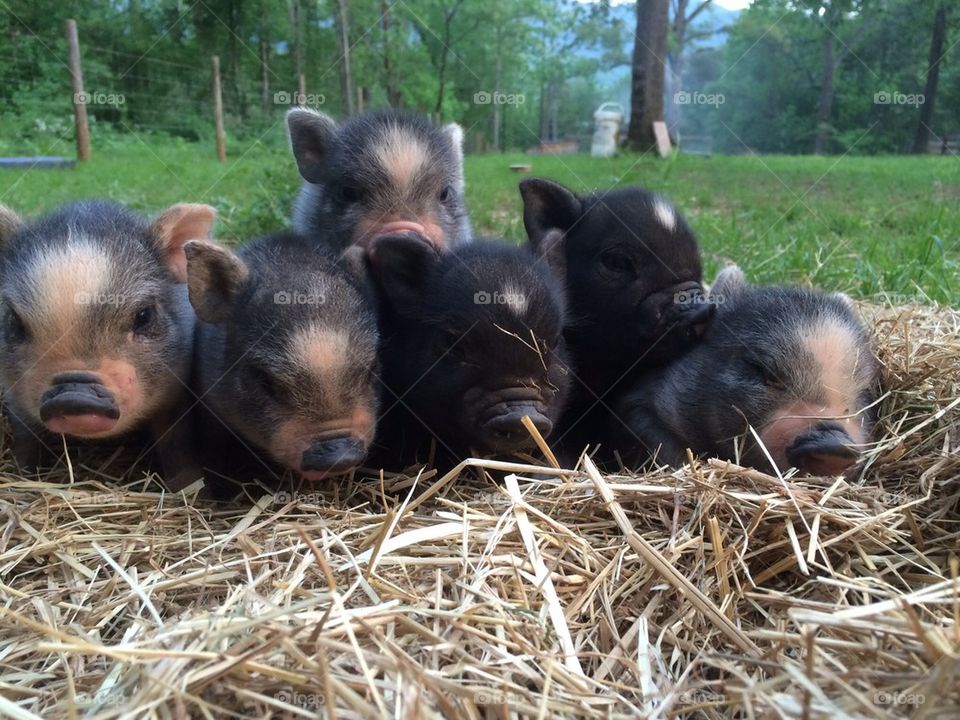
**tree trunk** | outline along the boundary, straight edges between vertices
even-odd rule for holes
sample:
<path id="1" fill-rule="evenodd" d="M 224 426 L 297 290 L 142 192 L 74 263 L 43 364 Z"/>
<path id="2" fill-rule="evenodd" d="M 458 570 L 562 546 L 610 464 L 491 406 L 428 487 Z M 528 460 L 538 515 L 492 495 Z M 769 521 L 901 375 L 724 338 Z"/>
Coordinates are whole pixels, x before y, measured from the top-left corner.
<path id="1" fill-rule="evenodd" d="M 814 150 L 815 154 L 826 154 L 830 140 L 830 121 L 834 96 L 834 74 L 836 65 L 834 59 L 834 36 L 833 32 L 826 32 L 822 39 L 822 75 L 817 118 L 817 127 Z"/>
<path id="2" fill-rule="evenodd" d="M 493 103 L 492 131 L 493 149 L 498 152 L 501 151 L 501 125 L 502 109 L 500 103 Z M 501 92 L 502 74 L 501 39 L 499 31 L 497 34 L 497 49 L 495 69 L 494 98 Z"/>
<path id="3" fill-rule="evenodd" d="M 337 15 L 336 19 L 341 55 L 339 66 L 340 81 L 344 112 L 348 115 L 354 115 L 354 94 L 351 67 L 351 50 L 349 41 L 348 0 L 337 0 Z"/>
<path id="4" fill-rule="evenodd" d="M 644 130 L 642 125 L 645 112 L 646 67 L 644 62 L 646 37 L 648 6 L 652 0 L 637 0 L 635 10 L 636 17 L 635 30 L 635 43 L 632 57 L 631 74 L 631 104 L 630 121 L 627 134 L 627 143 L 629 147 L 636 149 L 649 147 L 648 135 Z"/>
<path id="5" fill-rule="evenodd" d="M 932 121 L 938 84 L 940 64 L 942 59 L 946 30 L 946 3 L 940 2 L 934 20 L 930 50 L 929 62 L 924 93 L 924 101 L 920 108 L 920 116 L 912 148 L 912 153 L 926 153 L 931 131 L 930 126 Z"/>
<path id="6" fill-rule="evenodd" d="M 682 90 L 684 54 L 688 21 L 686 13 L 689 0 L 676 0 L 676 12 L 673 22 L 673 35 L 674 51 L 670 57 L 670 69 L 671 79 L 670 88 L 671 98 L 675 98 Z M 683 104 L 672 102 L 667 107 L 668 125 L 671 131 L 671 135 L 675 135 L 679 132 L 682 115 Z"/>
<path id="7" fill-rule="evenodd" d="M 269 43 L 264 34 L 264 30 L 261 30 L 260 50 L 261 72 L 261 103 L 264 114 L 269 114 L 271 108 L 269 58 Z"/>
<path id="8" fill-rule="evenodd" d="M 669 21 L 669 0 L 637 0 L 637 19 L 631 81 L 631 117 L 626 140 L 631 148 L 644 153 L 657 145 L 653 129 L 653 122 L 663 120 L 664 110 L 663 98 L 665 78 L 665 62 Z"/>
<path id="9" fill-rule="evenodd" d="M 304 73 L 304 61 L 302 9 L 300 0 L 293 0 L 290 7 L 290 20 L 294 33 L 294 51 L 295 67 L 294 86 L 299 88 L 300 80 Z M 302 104 L 303 99 L 299 98 L 297 104 Z"/>
<path id="10" fill-rule="evenodd" d="M 538 138 L 541 144 L 547 141 L 549 133 L 549 107 L 550 103 L 549 94 L 551 91 L 551 83 L 547 80 L 542 80 L 541 85 L 539 115 L 539 121 Z"/>
<path id="11" fill-rule="evenodd" d="M 388 102 L 391 107 L 402 107 L 402 93 L 397 84 L 391 61 L 389 40 L 390 28 L 390 6 L 387 0 L 381 0 L 381 25 L 383 37 L 383 53 L 384 85 Z"/>

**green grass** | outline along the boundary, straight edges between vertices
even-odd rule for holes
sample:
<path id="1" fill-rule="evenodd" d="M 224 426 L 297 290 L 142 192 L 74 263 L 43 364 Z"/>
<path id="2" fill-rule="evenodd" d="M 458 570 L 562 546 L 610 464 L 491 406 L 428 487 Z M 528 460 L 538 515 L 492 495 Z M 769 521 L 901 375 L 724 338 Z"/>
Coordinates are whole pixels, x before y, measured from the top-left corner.
<path id="1" fill-rule="evenodd" d="M 579 190 L 637 183 L 666 194 L 685 212 L 700 237 L 709 276 L 728 259 L 739 263 L 756 282 L 806 283 L 867 298 L 885 297 L 892 302 L 933 301 L 957 304 L 960 299 L 960 161 L 951 157 L 674 157 L 665 161 L 626 155 L 605 161 L 584 156 L 534 157 L 515 155 L 468 157 L 466 168 L 468 203 L 477 232 L 519 241 L 524 237 L 516 175 L 507 167 L 514 162 L 532 162 L 534 174 L 548 176 Z M 149 213 L 178 201 L 208 202 L 220 210 L 219 235 L 234 242 L 285 225 L 299 177 L 281 138 L 268 138 L 269 143 L 230 148 L 230 159 L 218 164 L 211 147 L 151 138 L 94 143 L 94 160 L 71 171 L 0 170 L 0 201 L 29 216 L 78 197 L 105 196 Z M 54 152 L 68 153 L 73 149 L 65 145 Z"/>

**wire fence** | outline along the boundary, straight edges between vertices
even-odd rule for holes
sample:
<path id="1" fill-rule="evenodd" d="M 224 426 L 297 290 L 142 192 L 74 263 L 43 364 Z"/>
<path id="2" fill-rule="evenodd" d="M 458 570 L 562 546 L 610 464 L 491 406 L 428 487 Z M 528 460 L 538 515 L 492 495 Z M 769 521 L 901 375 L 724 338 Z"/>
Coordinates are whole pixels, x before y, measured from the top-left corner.
<path id="1" fill-rule="evenodd" d="M 217 124 L 213 57 L 199 59 L 195 64 L 139 55 L 79 41 L 79 50 L 82 90 L 75 93 L 67 38 L 18 37 L 16 44 L 0 50 L 0 155 L 45 155 L 47 148 L 55 147 L 58 155 L 71 155 L 69 144 L 75 140 L 82 114 L 86 116 L 93 149 L 110 134 L 161 134 L 208 146 L 212 156 L 216 151 Z M 328 99 L 322 93 L 310 92 L 306 80 L 288 81 L 273 71 L 264 73 L 258 88 L 246 76 L 239 82 L 235 73 L 225 73 L 219 78 L 223 127 L 229 153 L 231 141 L 246 142 L 283 135 L 269 133 L 282 123 L 283 115 L 293 104 L 322 108 Z"/>

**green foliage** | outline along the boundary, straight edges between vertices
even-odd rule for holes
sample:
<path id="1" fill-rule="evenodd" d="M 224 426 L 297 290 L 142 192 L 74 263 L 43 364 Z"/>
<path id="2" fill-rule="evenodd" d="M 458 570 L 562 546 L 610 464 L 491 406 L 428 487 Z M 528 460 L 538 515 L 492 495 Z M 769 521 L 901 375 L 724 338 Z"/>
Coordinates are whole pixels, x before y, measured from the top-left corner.
<path id="1" fill-rule="evenodd" d="M 917 129 L 919 110 L 909 97 L 924 94 L 932 24 L 937 3 L 906 0 L 839 1 L 814 3 L 788 0 L 758 0 L 731 26 L 729 39 L 722 51 L 707 51 L 704 62 L 691 61 L 685 89 L 724 95 L 724 104 L 685 107 L 683 130 L 689 135 L 708 134 L 715 138 L 715 149 L 722 152 L 812 153 L 824 65 L 822 50 L 824 39 L 832 40 L 835 60 L 833 109 L 830 116 L 829 151 L 839 154 L 904 153 Z M 955 46 L 942 58 L 940 83 L 932 129 L 938 135 L 960 134 L 960 67 Z M 960 14 L 954 11 L 949 21 L 947 49 L 960 31 Z M 878 94 L 893 96 L 893 103 L 874 102 Z"/>
<path id="2" fill-rule="evenodd" d="M 94 1 L 10 0 L 0 12 L 0 36 L 6 38 L 0 56 L 0 115 L 15 133 L 4 133 L 3 152 L 46 152 L 44 130 L 36 125 L 37 118 L 70 117 L 72 97 L 63 20 L 75 17 L 78 25 L 87 92 L 123 97 L 122 103 L 98 103 L 87 106 L 96 132 L 109 129 L 135 134 L 148 130 L 192 140 L 207 140 L 213 133 L 211 55 L 220 56 L 225 124 L 233 139 L 255 140 L 281 122 L 297 83 L 295 51 L 298 35 L 292 9 L 299 6 L 306 85 L 311 104 L 339 116 L 345 108 L 339 77 L 340 48 L 334 19 L 336 0 L 208 0 L 199 4 L 172 0 Z M 493 105 L 475 103 L 475 93 L 496 91 L 523 95 L 524 103 L 503 105 L 502 140 L 504 147 L 525 147 L 535 143 L 540 129 L 540 95 L 549 91 L 557 136 L 589 133 L 583 121 L 604 98 L 603 84 L 583 82 L 622 58 L 630 34 L 604 4 L 589 7 L 573 0 L 516 0 L 502 4 L 457 0 L 412 0 L 408 3 L 384 3 L 379 0 L 347 0 L 354 85 L 365 93 L 367 108 L 390 105 L 393 90 L 400 104 L 435 117 L 465 123 L 473 147 L 491 147 Z M 265 88 L 260 40 L 266 40 L 269 56 Z"/>

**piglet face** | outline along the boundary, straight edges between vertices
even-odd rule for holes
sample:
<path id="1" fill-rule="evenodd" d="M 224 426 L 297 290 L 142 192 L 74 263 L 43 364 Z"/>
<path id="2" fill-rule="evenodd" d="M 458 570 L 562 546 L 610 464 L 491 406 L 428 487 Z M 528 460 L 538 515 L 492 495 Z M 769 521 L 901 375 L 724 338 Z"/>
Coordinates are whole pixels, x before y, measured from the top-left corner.
<path id="1" fill-rule="evenodd" d="M 561 409 L 568 381 L 562 336 L 562 301 L 550 268 L 524 250 L 489 241 L 479 241 L 440 256 L 422 242 L 386 237 L 375 249 L 373 262 L 388 302 L 400 319 L 386 362 L 394 368 L 388 395 L 398 396 L 429 432 L 457 450 L 470 449 L 486 454 L 512 452 L 532 445 L 530 434 L 521 421 L 527 415 L 544 437 L 550 433 Z"/>
<path id="2" fill-rule="evenodd" d="M 0 354 L 7 391 L 20 418 L 52 432 L 80 438 L 104 438 L 120 435 L 138 425 L 183 388 L 191 349 L 193 318 L 182 287 L 182 245 L 188 234 L 208 235 L 214 211 L 206 206 L 176 206 L 148 226 L 123 208 L 108 203 L 92 202 L 72 205 L 34 225 L 25 227 L 2 246 L 2 340 Z"/>
<path id="3" fill-rule="evenodd" d="M 376 336 L 372 333 L 350 333 L 347 329 L 321 325 L 299 329 L 284 339 L 281 352 L 258 358 L 255 354 L 250 363 L 244 362 L 239 374 L 244 376 L 245 403 L 261 407 L 261 422 L 253 430 L 253 436 L 276 461 L 308 480 L 315 481 L 352 470 L 362 463 L 373 440 L 378 406 L 375 390 L 376 358 Z"/>
<path id="4" fill-rule="evenodd" d="M 437 435 L 453 434 L 460 442 L 484 454 L 507 453 L 532 447 L 532 439 L 521 419 L 528 416 L 542 436 L 549 436 L 556 421 L 567 381 L 562 342 L 556 323 L 532 327 L 515 317 L 496 317 L 497 313 L 482 313 L 465 327 L 454 320 L 446 329 L 433 329 L 421 336 L 433 346 L 429 353 L 424 352 L 415 368 L 425 373 L 423 384 L 415 386 L 411 399 L 422 411 L 436 417 Z M 432 409 L 432 404 L 440 402 L 440 406 Z"/>
<path id="5" fill-rule="evenodd" d="M 868 443 L 873 422 L 872 404 L 876 387 L 876 365 L 866 334 L 844 298 L 788 288 L 726 288 L 729 304 L 725 301 L 702 346 L 697 348 L 689 366 L 690 373 L 701 371 L 698 393 L 702 425 L 713 440 L 730 457 L 740 456 L 747 464 L 769 469 L 771 462 L 782 472 L 793 466 L 810 474 L 838 475 L 853 466 Z"/>
<path id="6" fill-rule="evenodd" d="M 354 118 L 339 126 L 328 116 L 298 107 L 288 113 L 287 122 L 294 154 L 303 177 L 310 184 L 301 198 L 296 215 L 310 219 L 323 230 L 347 243 L 367 247 L 382 236 L 404 233 L 424 238 L 439 250 L 470 239 L 463 196 L 462 158 L 462 130 L 453 124 L 438 128 L 421 118 L 396 112 L 366 114 Z"/>
<path id="7" fill-rule="evenodd" d="M 201 348 L 201 353 L 220 353 L 220 358 L 199 358 L 223 370 L 207 404 L 223 423 L 247 443 L 306 480 L 315 481 L 351 470 L 363 463 L 374 436 L 378 406 L 376 386 L 378 334 L 374 307 L 363 286 L 365 279 L 362 257 L 350 263 L 318 253 L 303 237 L 287 234 L 263 237 L 246 246 L 239 256 L 223 248 L 197 243 L 187 245 L 190 298 L 202 320 L 219 326 L 223 340 Z"/>
<path id="8" fill-rule="evenodd" d="M 578 196 L 554 182 L 531 178 L 520 183 L 524 202 L 524 220 L 532 246 L 543 252 L 556 242 L 562 246 L 566 262 L 569 314 L 569 338 L 579 346 L 635 359 L 642 356 L 644 364 L 657 364 L 659 360 L 671 359 L 696 342 L 706 329 L 716 307 L 703 292 L 701 265 L 697 240 L 679 212 L 664 198 L 636 187 L 617 189 L 600 194 Z"/>

